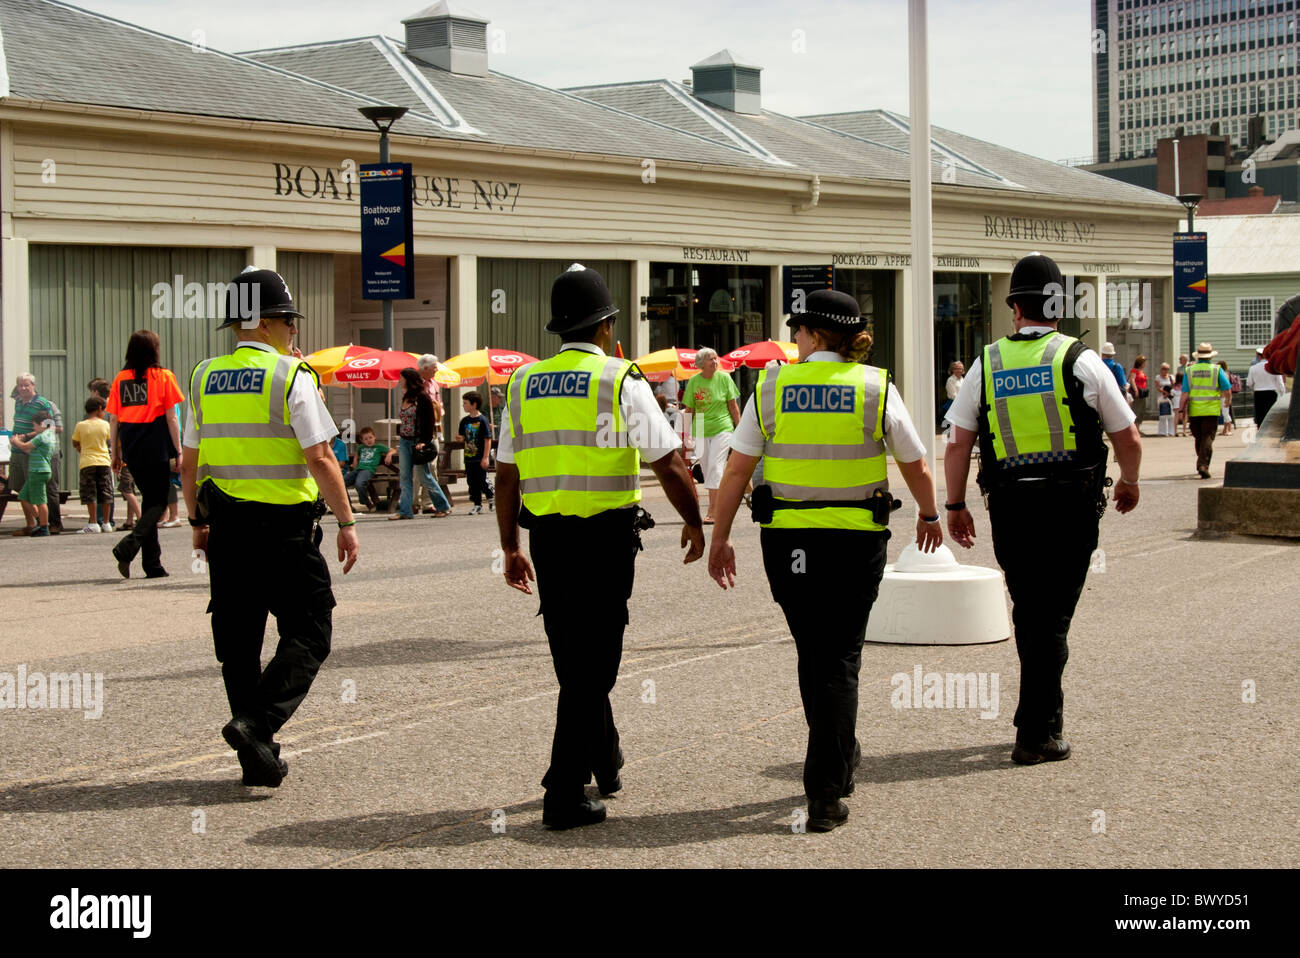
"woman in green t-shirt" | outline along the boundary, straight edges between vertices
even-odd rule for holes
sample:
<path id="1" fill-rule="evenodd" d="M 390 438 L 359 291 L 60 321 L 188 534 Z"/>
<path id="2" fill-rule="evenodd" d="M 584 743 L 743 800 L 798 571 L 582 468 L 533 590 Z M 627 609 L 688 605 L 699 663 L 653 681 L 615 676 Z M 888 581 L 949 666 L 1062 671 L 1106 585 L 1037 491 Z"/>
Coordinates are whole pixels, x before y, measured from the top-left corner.
<path id="1" fill-rule="evenodd" d="M 682 404 L 692 411 L 692 434 L 695 444 L 695 454 L 704 476 L 704 484 L 708 492 L 708 513 L 704 520 L 705 524 L 712 524 L 715 495 L 720 484 L 727 458 L 730 437 L 740 418 L 738 402 L 739 390 L 728 374 L 719 369 L 718 353 L 708 347 L 697 350 L 695 365 L 702 372 L 686 382 Z"/>

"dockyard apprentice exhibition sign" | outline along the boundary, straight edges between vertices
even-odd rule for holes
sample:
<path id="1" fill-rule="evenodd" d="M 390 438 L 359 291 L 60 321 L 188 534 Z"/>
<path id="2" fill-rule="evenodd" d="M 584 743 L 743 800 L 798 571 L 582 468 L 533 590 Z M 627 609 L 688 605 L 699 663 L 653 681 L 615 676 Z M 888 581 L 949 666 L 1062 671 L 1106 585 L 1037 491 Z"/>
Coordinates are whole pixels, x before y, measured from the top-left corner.
<path id="1" fill-rule="evenodd" d="M 411 164 L 407 163 L 362 164 L 360 174 L 362 282 L 364 299 L 413 299 L 413 189 Z"/>

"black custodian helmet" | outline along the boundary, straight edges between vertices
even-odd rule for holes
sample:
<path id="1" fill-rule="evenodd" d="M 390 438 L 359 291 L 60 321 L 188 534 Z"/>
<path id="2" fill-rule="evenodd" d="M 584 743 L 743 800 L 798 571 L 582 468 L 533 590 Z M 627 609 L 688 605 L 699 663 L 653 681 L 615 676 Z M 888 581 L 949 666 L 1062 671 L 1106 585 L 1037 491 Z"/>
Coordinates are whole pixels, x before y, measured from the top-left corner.
<path id="1" fill-rule="evenodd" d="M 551 293 L 551 310 L 552 318 L 545 328 L 550 333 L 563 334 L 587 328 L 618 313 L 606 284 L 599 272 L 576 263 L 554 281 Z"/>
<path id="2" fill-rule="evenodd" d="M 1018 298 L 1040 298 L 1045 304 L 1048 299 L 1063 295 L 1064 279 L 1059 267 L 1051 258 L 1038 252 L 1034 252 L 1020 259 L 1014 266 L 1010 279 L 1010 290 L 1005 302 L 1011 307 Z M 1055 284 L 1058 292 L 1052 293 L 1047 290 L 1048 284 Z"/>
<path id="3" fill-rule="evenodd" d="M 285 280 L 276 271 L 249 266 L 232 280 L 227 289 L 225 315 L 218 329 L 224 328 L 263 317 L 289 317 L 306 318 L 296 308 Z"/>

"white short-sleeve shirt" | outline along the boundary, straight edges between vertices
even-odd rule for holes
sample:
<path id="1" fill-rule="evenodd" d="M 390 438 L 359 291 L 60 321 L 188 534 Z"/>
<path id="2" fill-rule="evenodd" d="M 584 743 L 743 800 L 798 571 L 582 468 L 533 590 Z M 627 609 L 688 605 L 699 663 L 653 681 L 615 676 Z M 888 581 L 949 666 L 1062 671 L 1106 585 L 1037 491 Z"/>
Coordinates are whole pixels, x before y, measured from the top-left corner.
<path id="1" fill-rule="evenodd" d="M 294 379 L 288 397 L 290 424 L 301 447 L 305 449 L 331 439 L 338 434 L 338 430 L 327 407 L 321 397 L 313 377 L 305 374 L 298 374 Z M 183 446 L 195 449 L 199 448 L 201 435 L 196 425 L 194 410 L 195 397 L 194 390 L 190 389 L 190 396 L 185 405 L 185 422 Z M 236 349 L 254 348 L 273 353 L 277 352 L 272 346 L 256 341 L 245 341 L 239 343 Z"/>
<path id="2" fill-rule="evenodd" d="M 914 462 L 924 457 L 925 449 L 898 391 L 891 381 L 887 390 L 883 428 L 887 448 L 898 462 Z M 742 454 L 756 457 L 764 455 L 767 440 L 761 430 L 753 395 L 747 402 L 739 424 L 731 435 L 730 448 Z M 818 351 L 809 355 L 805 362 L 848 362 L 836 353 L 831 351 Z"/>
<path id="3" fill-rule="evenodd" d="M 624 378 L 620 398 L 620 408 L 624 421 L 629 424 L 645 424 L 639 428 L 629 428 L 629 439 L 646 462 L 655 462 L 681 447 L 681 440 L 673 431 L 653 394 L 650 384 L 645 379 L 628 376 Z M 507 396 L 502 413 L 502 424 L 496 447 L 496 458 L 499 463 L 515 463 L 510 425 L 509 396 Z M 566 343 L 559 351 L 578 350 L 602 357 L 606 355 L 601 348 L 589 343 Z"/>
<path id="4" fill-rule="evenodd" d="M 1124 398 L 1114 377 L 1096 352 L 1086 348 L 1074 362 L 1074 376 L 1081 383 L 1084 402 L 1097 412 L 1104 432 L 1111 433 L 1123 431 L 1136 420 L 1135 415 Z M 983 379 L 982 356 L 972 362 L 958 396 L 944 417 L 954 425 L 972 432 L 978 432 L 978 416 Z M 1056 332 L 1049 326 L 1025 326 L 1019 332 L 1030 335 Z"/>

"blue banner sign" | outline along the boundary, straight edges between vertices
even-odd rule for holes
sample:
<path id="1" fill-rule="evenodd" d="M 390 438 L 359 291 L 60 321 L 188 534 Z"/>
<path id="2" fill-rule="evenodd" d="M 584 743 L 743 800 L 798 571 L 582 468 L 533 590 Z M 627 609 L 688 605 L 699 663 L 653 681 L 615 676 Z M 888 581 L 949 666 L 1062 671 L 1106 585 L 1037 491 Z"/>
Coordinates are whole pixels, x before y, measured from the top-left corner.
<path id="1" fill-rule="evenodd" d="M 359 171 L 360 186 L 363 299 L 413 299 L 413 186 L 412 167 L 409 163 L 363 164 Z"/>
<path id="2" fill-rule="evenodd" d="M 1174 311 L 1195 313 L 1208 311 L 1207 265 L 1207 234 L 1202 232 L 1174 234 L 1173 257 Z"/>

